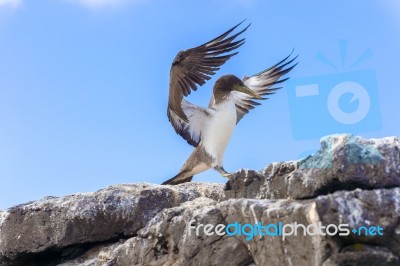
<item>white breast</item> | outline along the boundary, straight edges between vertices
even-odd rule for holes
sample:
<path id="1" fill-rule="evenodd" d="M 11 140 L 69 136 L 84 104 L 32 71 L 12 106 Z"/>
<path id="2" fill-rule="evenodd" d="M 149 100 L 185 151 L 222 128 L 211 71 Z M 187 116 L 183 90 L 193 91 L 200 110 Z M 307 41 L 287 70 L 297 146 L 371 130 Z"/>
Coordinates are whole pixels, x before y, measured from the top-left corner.
<path id="1" fill-rule="evenodd" d="M 202 132 L 202 143 L 206 151 L 215 158 L 218 165 L 222 165 L 223 155 L 226 147 L 231 137 L 233 132 L 236 125 L 236 119 L 237 119 L 235 103 L 232 101 L 227 101 L 221 104 L 213 106 L 214 112 L 213 110 L 212 115 L 208 120 Z"/>

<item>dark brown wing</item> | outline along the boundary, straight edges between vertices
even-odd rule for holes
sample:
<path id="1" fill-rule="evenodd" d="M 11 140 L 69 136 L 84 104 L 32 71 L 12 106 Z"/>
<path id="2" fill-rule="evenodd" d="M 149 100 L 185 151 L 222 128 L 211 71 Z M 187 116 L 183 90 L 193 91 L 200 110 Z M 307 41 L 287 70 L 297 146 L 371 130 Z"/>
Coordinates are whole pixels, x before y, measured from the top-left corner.
<path id="1" fill-rule="evenodd" d="M 288 60 L 292 53 L 281 61 L 269 68 L 254 75 L 250 77 L 244 77 L 243 82 L 246 86 L 252 90 L 257 94 L 262 97 L 262 96 L 274 94 L 276 90 L 280 89 L 282 87 L 273 87 L 276 85 L 282 83 L 289 78 L 280 78 L 292 70 L 298 63 L 293 63 L 297 56 L 292 59 Z M 241 119 L 241 118 L 257 105 L 261 103 L 254 101 L 257 100 L 250 95 L 235 91 L 233 93 L 235 101 L 237 113 L 237 124 Z M 262 99 L 268 99 L 267 97 Z"/>
<path id="2" fill-rule="evenodd" d="M 192 90 L 196 90 L 198 85 L 203 85 L 219 68 L 223 64 L 230 58 L 238 53 L 237 52 L 225 54 L 239 47 L 244 43 L 245 39 L 241 39 L 235 42 L 235 38 L 245 31 L 250 25 L 238 33 L 228 37 L 228 35 L 238 27 L 242 22 L 221 35 L 210 41 L 194 48 L 179 52 L 173 61 L 170 73 L 169 95 L 168 110 L 168 117 L 171 122 L 170 112 L 174 113 L 185 122 L 189 123 L 187 116 L 183 110 L 181 105 L 183 96 L 188 96 Z M 176 131 L 177 130 L 175 126 L 173 125 Z"/>

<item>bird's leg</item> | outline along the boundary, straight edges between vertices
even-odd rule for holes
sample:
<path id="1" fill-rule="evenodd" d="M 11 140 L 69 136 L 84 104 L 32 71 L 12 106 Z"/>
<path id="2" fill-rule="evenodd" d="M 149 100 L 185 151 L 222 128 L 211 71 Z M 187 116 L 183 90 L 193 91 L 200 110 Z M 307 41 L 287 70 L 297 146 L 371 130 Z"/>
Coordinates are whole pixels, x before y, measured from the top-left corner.
<path id="1" fill-rule="evenodd" d="M 233 174 L 228 172 L 222 167 L 224 166 L 215 166 L 214 169 L 218 171 L 222 176 L 227 178 L 229 179 L 232 175 Z"/>

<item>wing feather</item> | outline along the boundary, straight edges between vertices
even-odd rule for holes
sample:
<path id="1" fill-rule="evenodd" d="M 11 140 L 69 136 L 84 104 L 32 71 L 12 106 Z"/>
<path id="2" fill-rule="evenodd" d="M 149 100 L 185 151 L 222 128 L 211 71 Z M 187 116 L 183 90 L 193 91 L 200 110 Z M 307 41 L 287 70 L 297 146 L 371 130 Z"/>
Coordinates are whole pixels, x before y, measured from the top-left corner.
<path id="1" fill-rule="evenodd" d="M 249 25 L 239 32 L 233 35 L 229 36 L 243 21 L 221 35 L 204 44 L 178 53 L 172 63 L 170 73 L 169 96 L 167 115 L 176 132 L 184 138 L 187 142 L 195 147 L 201 142 L 201 129 L 207 119 L 207 116 L 212 115 L 213 110 L 202 108 L 187 101 L 182 98 L 189 95 L 192 91 L 196 91 L 199 86 L 204 85 L 225 62 L 239 52 L 231 52 L 244 44 L 245 39 L 236 40 L 237 37 L 245 31 L 251 25 Z"/>
<path id="2" fill-rule="evenodd" d="M 237 41 L 233 41 L 251 25 L 249 25 L 239 32 L 229 37 L 226 37 L 239 26 L 243 21 L 232 28 L 226 32 L 210 41 L 199 46 L 179 52 L 173 61 L 170 72 L 169 96 L 168 109 L 168 114 L 172 111 L 179 117 L 186 122 L 188 122 L 187 116 L 182 109 L 181 103 L 184 96 L 188 96 L 192 90 L 196 90 L 198 85 L 203 85 L 225 62 L 238 52 L 228 53 L 238 48 L 244 43 L 245 39 L 241 39 Z"/>
<path id="3" fill-rule="evenodd" d="M 176 114 L 172 110 L 168 109 L 168 114 L 170 121 L 174 128 L 177 134 L 181 135 L 191 146 L 197 147 L 201 140 L 202 130 L 209 117 L 213 115 L 213 110 L 207 109 L 202 108 L 183 99 L 182 102 L 182 109 L 186 115 L 189 121 L 189 124 L 183 120 Z"/>
<path id="4" fill-rule="evenodd" d="M 248 77 L 244 77 L 243 83 L 261 97 L 273 94 L 283 87 L 274 87 L 278 84 L 282 83 L 289 78 L 283 78 L 281 77 L 290 72 L 297 64 L 293 62 L 297 59 L 297 56 L 291 59 L 289 59 L 293 52 L 291 54 L 279 62 L 272 66 L 252 76 Z M 240 92 L 234 91 L 233 96 L 235 101 L 237 112 L 237 123 L 252 109 L 256 106 L 261 104 L 255 101 L 256 99 L 249 95 Z M 269 99 L 267 98 L 261 98 L 264 99 Z"/>

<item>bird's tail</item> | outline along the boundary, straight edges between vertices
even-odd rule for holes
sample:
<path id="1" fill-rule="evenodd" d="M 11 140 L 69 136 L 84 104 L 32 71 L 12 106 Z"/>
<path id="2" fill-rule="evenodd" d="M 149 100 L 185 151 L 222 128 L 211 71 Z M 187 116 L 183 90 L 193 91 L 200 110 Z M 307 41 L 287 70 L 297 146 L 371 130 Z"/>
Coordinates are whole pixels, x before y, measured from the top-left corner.
<path id="1" fill-rule="evenodd" d="M 189 182 L 192 180 L 193 176 L 187 176 L 188 172 L 186 171 L 180 171 L 179 173 L 170 179 L 167 180 L 162 183 L 162 185 L 175 185 L 187 182 Z"/>

